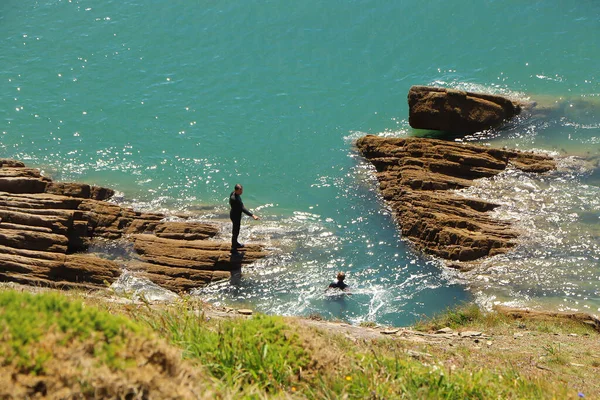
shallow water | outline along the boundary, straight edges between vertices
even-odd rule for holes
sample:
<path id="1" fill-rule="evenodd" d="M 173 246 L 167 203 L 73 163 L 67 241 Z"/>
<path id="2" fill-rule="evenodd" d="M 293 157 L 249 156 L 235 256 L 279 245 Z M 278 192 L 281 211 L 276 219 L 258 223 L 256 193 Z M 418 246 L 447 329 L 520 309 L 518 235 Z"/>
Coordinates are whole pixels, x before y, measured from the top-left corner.
<path id="1" fill-rule="evenodd" d="M 199 291 L 198 296 L 219 303 L 248 305 L 260 311 L 287 314 L 315 314 L 357 322 L 366 320 L 386 324 L 403 325 L 472 297 L 485 304 L 496 302 L 597 311 L 598 307 L 598 191 L 599 123 L 600 5 L 590 1 L 571 4 L 481 1 L 477 3 L 368 1 L 279 3 L 241 2 L 202 4 L 191 2 L 146 3 L 135 0 L 51 0 L 32 2 L 4 1 L 0 7 L 0 92 L 0 156 L 21 159 L 56 179 L 82 181 L 118 189 L 118 200 L 140 209 L 194 211 L 200 220 L 223 222 L 222 239 L 228 235 L 226 198 L 235 182 L 245 184 L 244 203 L 264 218 L 258 222 L 244 221 L 242 240 L 266 242 L 274 256 L 245 271 L 239 281 L 219 283 Z M 378 193 L 371 167 L 358 157 L 351 142 L 366 133 L 390 136 L 423 135 L 408 126 L 406 93 L 416 83 L 503 94 L 539 102 L 539 109 L 496 131 L 483 133 L 463 140 L 553 152 L 574 166 L 540 178 L 510 171 L 471 190 L 467 194 L 493 198 L 507 205 L 497 210 L 499 217 L 514 219 L 524 230 L 523 244 L 512 253 L 489 261 L 490 267 L 462 276 L 419 254 L 403 241 Z M 346 270 L 355 296 L 330 300 L 322 291 L 340 268 Z"/>

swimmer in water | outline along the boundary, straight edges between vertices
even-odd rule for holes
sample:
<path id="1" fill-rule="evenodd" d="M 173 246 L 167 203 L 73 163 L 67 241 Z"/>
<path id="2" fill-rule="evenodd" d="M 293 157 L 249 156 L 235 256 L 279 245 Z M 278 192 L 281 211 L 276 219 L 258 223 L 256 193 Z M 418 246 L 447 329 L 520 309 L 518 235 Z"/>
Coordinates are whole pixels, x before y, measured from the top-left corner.
<path id="1" fill-rule="evenodd" d="M 328 289 L 339 289 L 345 292 L 349 291 L 349 287 L 348 285 L 344 283 L 345 276 L 345 272 L 339 272 L 337 275 L 337 281 L 329 283 Z"/>

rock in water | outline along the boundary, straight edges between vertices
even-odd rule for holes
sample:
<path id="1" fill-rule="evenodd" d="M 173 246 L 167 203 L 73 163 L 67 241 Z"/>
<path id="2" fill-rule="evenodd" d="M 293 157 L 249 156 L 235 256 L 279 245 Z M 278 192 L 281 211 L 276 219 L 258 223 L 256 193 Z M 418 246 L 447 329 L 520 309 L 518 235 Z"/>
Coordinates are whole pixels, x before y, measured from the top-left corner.
<path id="1" fill-rule="evenodd" d="M 409 239 L 422 251 L 448 260 L 471 261 L 487 256 L 504 253 L 516 244 L 517 233 L 511 227 L 509 223 L 491 218 L 488 212 L 498 205 L 481 200 L 466 198 L 450 190 L 469 187 L 474 179 L 493 176 L 504 170 L 509 163 L 522 170 L 534 172 L 545 172 L 556 168 L 553 159 L 544 155 L 511 151 L 424 138 L 387 138 L 368 135 L 359 139 L 356 144 L 360 152 L 375 166 L 382 196 L 389 203 L 400 226 L 403 236 Z"/>
<path id="2" fill-rule="evenodd" d="M 416 129 L 425 129 L 468 134 L 482 131 L 499 126 L 521 112 L 523 104 L 501 96 L 468 92 L 451 89 L 422 86 L 412 86 L 409 91 L 408 97 L 409 111 L 409 125 Z"/>
<path id="3" fill-rule="evenodd" d="M 186 291 L 215 280 L 229 277 L 232 270 L 237 270 L 267 255 L 260 245 L 247 245 L 242 253 L 231 254 L 229 242 L 207 241 L 218 233 L 218 228 L 212 225 L 196 222 L 164 222 L 165 215 L 157 213 L 144 213 L 103 201 L 115 194 L 111 189 L 76 183 L 58 183 L 42 176 L 39 170 L 28 168 L 19 161 L 0 159 L 0 281 L 12 281 L 26 284 L 70 288 L 76 287 L 88 289 L 101 287 L 116 281 L 124 267 L 174 292 Z M 116 261 L 85 252 L 94 238 L 109 240 L 120 239 L 131 242 L 134 253 L 130 260 Z"/>

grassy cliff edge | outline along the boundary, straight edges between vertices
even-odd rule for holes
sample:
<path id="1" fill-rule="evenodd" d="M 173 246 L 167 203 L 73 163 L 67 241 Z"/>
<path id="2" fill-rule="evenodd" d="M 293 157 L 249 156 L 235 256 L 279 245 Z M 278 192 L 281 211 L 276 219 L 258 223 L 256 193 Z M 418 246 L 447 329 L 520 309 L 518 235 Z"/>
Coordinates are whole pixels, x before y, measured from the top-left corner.
<path id="1" fill-rule="evenodd" d="M 358 327 L 340 323 L 256 314 L 251 316 L 221 311 L 189 298 L 167 305 L 153 305 L 146 302 L 116 302 L 111 297 L 39 290 L 20 289 L 0 288 L 0 398 L 191 398 L 294 398 L 325 399 L 331 398 L 384 399 L 407 398 L 462 399 L 533 399 L 600 398 L 600 387 L 595 378 L 600 368 L 600 334 L 589 324 L 557 317 L 519 318 L 498 313 L 484 313 L 473 305 L 467 305 L 408 328 Z"/>

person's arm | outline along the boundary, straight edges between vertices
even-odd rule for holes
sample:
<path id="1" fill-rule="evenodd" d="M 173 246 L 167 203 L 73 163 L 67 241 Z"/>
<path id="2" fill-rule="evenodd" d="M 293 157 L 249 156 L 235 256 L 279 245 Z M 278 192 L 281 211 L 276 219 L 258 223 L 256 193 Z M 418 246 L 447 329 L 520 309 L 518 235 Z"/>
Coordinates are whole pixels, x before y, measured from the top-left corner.
<path id="1" fill-rule="evenodd" d="M 246 208 L 245 207 L 240 196 L 236 194 L 234 197 L 234 201 L 237 209 L 238 209 L 245 214 L 251 217 L 256 220 L 260 218 L 259 217 L 255 215 Z"/>
<path id="2" fill-rule="evenodd" d="M 255 220 L 261 219 L 259 217 L 255 215 L 247 209 L 245 207 L 240 198 L 240 203 L 242 212 L 251 217 Z"/>
<path id="3" fill-rule="evenodd" d="M 261 219 L 259 217 L 248 210 L 242 205 L 242 211 L 247 215 L 251 217 L 255 220 Z"/>
<path id="4" fill-rule="evenodd" d="M 245 207 L 241 201 L 240 200 L 241 209 L 243 213 L 251 217 L 255 216 L 247 209 Z"/>

